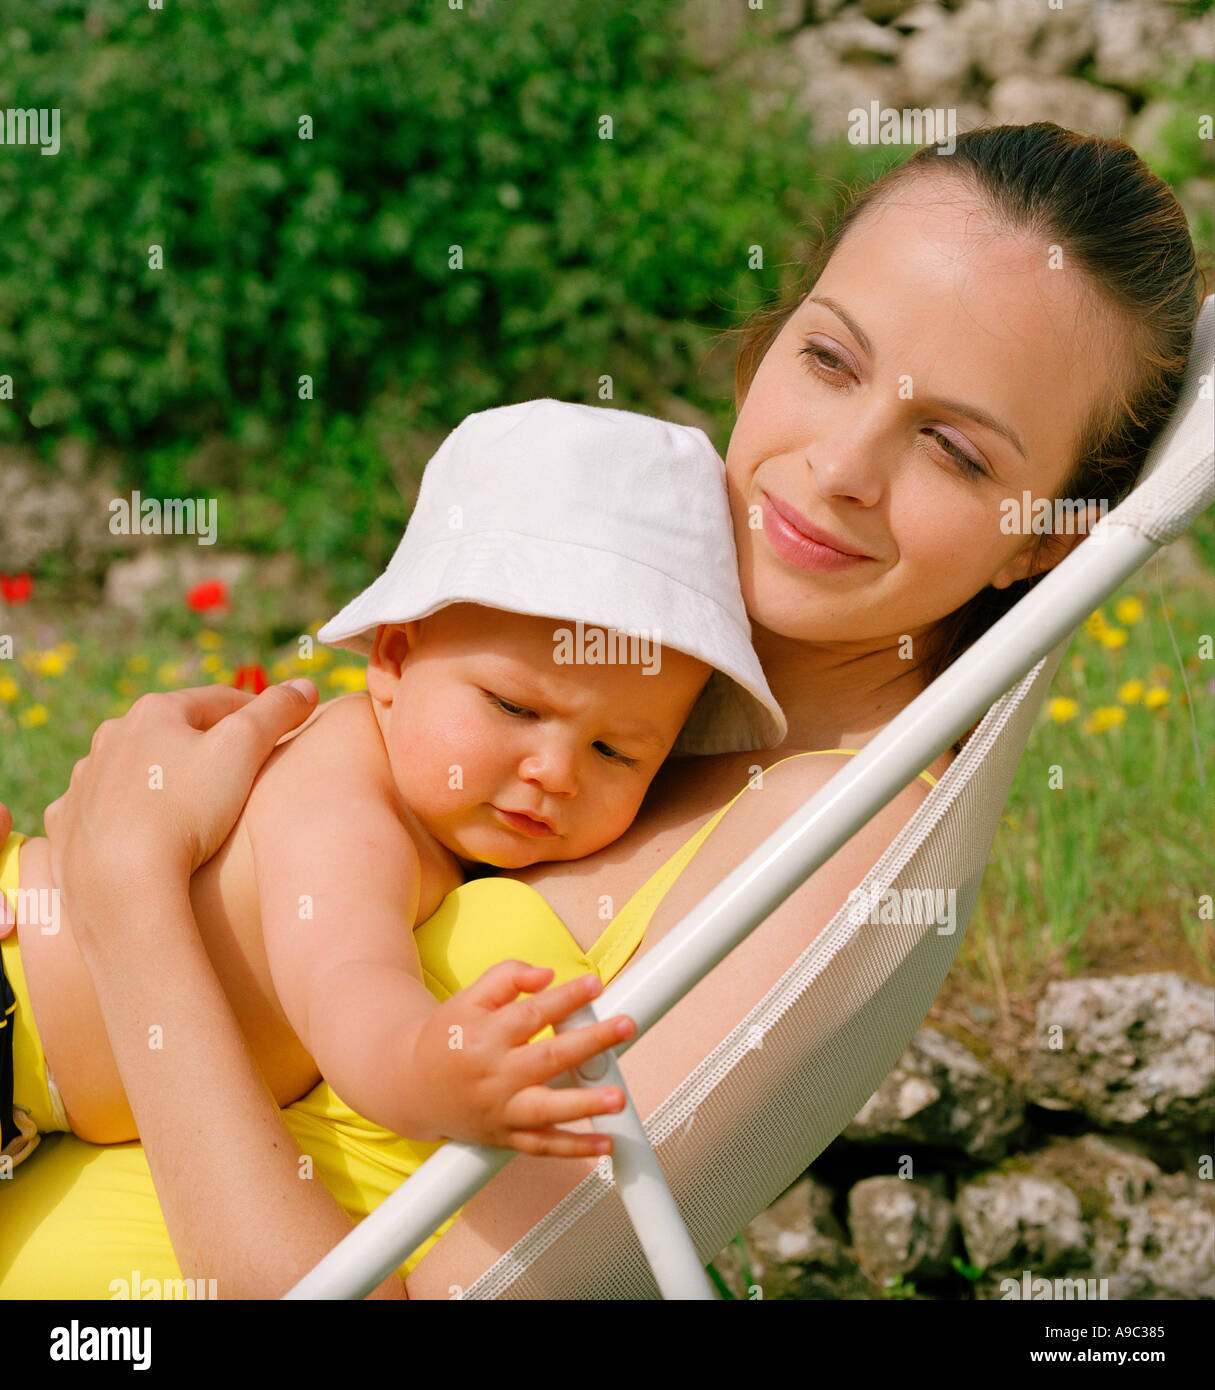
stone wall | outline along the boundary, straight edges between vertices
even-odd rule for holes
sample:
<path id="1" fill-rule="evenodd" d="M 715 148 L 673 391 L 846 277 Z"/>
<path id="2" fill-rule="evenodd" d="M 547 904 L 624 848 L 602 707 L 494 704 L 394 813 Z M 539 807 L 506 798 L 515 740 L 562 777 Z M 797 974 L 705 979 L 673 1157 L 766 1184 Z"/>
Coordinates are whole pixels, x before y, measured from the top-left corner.
<path id="1" fill-rule="evenodd" d="M 840 1137 L 776 1203 L 747 1226 L 741 1251 L 732 1244 L 714 1262 L 737 1298 L 872 1299 L 891 1296 L 948 1299 L 1000 1299 L 1051 1286 L 1058 1280 L 1085 1290 L 1071 1296 L 1117 1299 L 1215 1299 L 1215 1195 L 1211 1137 L 1215 1119 L 1215 991 L 1174 973 L 1065 981 L 1049 986 L 1038 1008 L 1035 1034 L 1022 1076 L 1005 1075 L 932 1027 L 920 1029 L 897 1066 Z"/>
<path id="2" fill-rule="evenodd" d="M 1155 150 L 1166 125 L 1178 114 L 1177 103 L 1152 91 L 1159 80 L 1172 78 L 1197 56 L 1215 54 L 1215 10 L 1196 16 L 1171 0 L 1060 0 L 1056 9 L 1044 0 L 968 0 L 934 3 L 900 0 L 762 0 L 763 9 L 750 9 L 747 0 L 685 0 L 680 13 L 685 45 L 701 65 L 735 79 L 757 94 L 793 95 L 796 108 L 810 117 L 812 138 L 823 144 L 849 136 L 849 112 L 861 108 L 954 110 L 958 133 L 978 125 L 1048 121 L 1090 134 L 1121 138 L 1146 156 Z M 1204 175 L 1174 190 L 1191 216 L 1215 203 L 1215 180 Z M 1196 121 L 1200 112 L 1185 110 L 1182 117 Z M 1209 97 L 1202 110 L 1211 116 Z"/>

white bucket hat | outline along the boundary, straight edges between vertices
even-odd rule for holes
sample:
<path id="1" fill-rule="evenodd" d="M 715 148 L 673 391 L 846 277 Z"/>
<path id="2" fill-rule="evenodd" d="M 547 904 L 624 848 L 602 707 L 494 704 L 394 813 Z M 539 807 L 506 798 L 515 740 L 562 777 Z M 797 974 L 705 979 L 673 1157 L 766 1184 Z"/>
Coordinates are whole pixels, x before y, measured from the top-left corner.
<path id="1" fill-rule="evenodd" d="M 541 399 L 471 414 L 446 438 L 426 467 L 408 527 L 385 572 L 318 631 L 321 642 L 370 656 L 377 627 L 420 619 L 458 601 L 652 635 L 655 642 L 689 654 L 715 667 L 672 751 L 677 754 L 708 754 L 772 746 L 783 741 L 788 728 L 750 643 L 750 627 L 742 597 L 722 460 L 703 431 L 627 411 Z"/>

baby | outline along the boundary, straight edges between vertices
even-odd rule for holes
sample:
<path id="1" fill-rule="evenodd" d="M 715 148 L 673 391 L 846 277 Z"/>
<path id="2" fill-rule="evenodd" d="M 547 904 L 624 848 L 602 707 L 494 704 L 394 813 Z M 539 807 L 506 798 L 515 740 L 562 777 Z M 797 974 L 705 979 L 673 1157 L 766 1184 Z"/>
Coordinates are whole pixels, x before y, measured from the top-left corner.
<path id="1" fill-rule="evenodd" d="M 461 1053 L 477 1047 L 487 1076 L 523 1038 L 503 1038 L 496 1011 L 537 985 L 491 972 L 442 1003 L 426 989 L 412 932 L 478 864 L 507 869 L 586 856 L 618 839 L 632 821 L 667 754 L 727 751 L 779 744 L 786 726 L 749 642 L 721 461 L 701 431 L 626 412 L 539 400 L 470 415 L 428 463 L 408 528 L 386 572 L 319 631 L 322 641 L 368 654 L 367 690 L 324 704 L 269 757 L 227 842 L 190 880 L 191 902 L 202 939 L 258 1065 L 280 1106 L 298 1099 L 324 1078 L 348 1106 L 388 1130 L 423 1141 L 502 1142 L 500 1121 L 471 1090 Z M 138 1137 L 90 979 L 52 888 L 48 842 L 14 835 L 0 853 L 0 883 L 17 913 L 18 933 L 3 942 L 0 1074 L 3 1149 L 12 1164 L 29 1155 L 40 1132 L 68 1129 L 97 1144 Z M 587 1092 L 577 1118 L 611 1109 L 601 1093 Z"/>

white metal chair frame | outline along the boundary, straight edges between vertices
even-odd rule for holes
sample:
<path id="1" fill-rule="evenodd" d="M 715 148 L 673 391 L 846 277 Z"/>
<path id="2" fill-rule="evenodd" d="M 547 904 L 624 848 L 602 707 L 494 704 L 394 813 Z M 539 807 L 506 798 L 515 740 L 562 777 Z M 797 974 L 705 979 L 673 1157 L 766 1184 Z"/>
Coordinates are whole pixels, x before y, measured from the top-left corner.
<path id="1" fill-rule="evenodd" d="M 998 802 L 1001 807 L 1025 739 L 1070 637 L 1081 622 L 1161 547 L 1178 538 L 1215 499 L 1215 410 L 1212 406 L 1214 296 L 1203 305 L 1179 407 L 1150 453 L 1138 486 L 1074 550 L 787 821 L 744 860 L 641 960 L 617 977 L 591 1006 L 559 1026 L 571 1028 L 623 1013 L 635 1019 L 639 1038 L 902 788 L 981 717 L 981 723 L 960 755 L 864 882 L 890 883 L 957 797 L 964 800 L 970 780 L 1001 735 L 1019 738 Z M 613 1136 L 614 1154 L 460 1297 L 498 1297 L 614 1189 L 622 1201 L 656 1287 L 665 1298 L 715 1298 L 702 1266 L 750 1217 L 723 1231 L 686 1196 L 682 1213 L 652 1146 L 690 1120 L 728 1068 L 766 1035 L 765 1021 L 780 1018 L 794 972 L 814 953 L 811 971 L 824 970 L 861 927 L 856 910 L 845 904 L 800 960 L 644 1126 L 630 1099 L 619 1115 L 595 1117 L 594 1127 Z M 449 1143 L 439 1150 L 289 1292 L 288 1298 L 360 1298 L 371 1290 L 517 1154 Z M 986 853 L 961 876 L 957 914 L 963 927 L 947 938 L 929 930 L 882 945 L 886 952 L 919 951 L 916 997 L 900 1001 L 902 1029 L 849 1074 L 852 1084 L 823 1102 L 831 1111 L 773 1175 L 755 1214 L 782 1192 L 844 1126 L 897 1060 L 946 976 L 972 912 Z M 614 1053 L 606 1053 L 556 1084 L 625 1085 Z M 891 1007 L 893 970 L 856 1009 L 856 1017 Z M 865 1051 L 857 1031 L 847 1045 Z M 995 825 L 980 832 L 987 846 Z"/>

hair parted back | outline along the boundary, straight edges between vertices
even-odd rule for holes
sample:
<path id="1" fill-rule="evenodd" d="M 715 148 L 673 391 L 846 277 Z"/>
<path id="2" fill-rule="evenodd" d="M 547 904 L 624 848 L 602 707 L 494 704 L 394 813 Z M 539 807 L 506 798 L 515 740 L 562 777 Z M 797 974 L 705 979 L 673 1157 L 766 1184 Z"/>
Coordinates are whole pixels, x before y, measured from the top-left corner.
<path id="1" fill-rule="evenodd" d="M 1073 448 L 1073 463 L 1056 496 L 1107 501 L 1111 509 L 1133 488 L 1150 447 L 1177 405 L 1199 311 L 1210 288 L 1210 269 L 1199 264 L 1184 210 L 1167 184 L 1151 171 L 1133 149 L 1120 140 L 1084 135 L 1047 122 L 982 127 L 957 135 L 954 153 L 939 157 L 935 145 L 925 146 L 863 188 L 850 188 L 831 225 L 788 292 L 776 304 L 754 312 L 740 328 L 735 370 L 735 404 L 740 408 L 763 357 L 851 229 L 866 211 L 917 178 L 957 178 L 964 190 L 980 195 L 996 222 L 1013 234 L 1040 237 L 1044 248 L 1058 246 L 1063 266 L 1085 277 L 1114 334 L 1124 334 L 1132 347 L 1124 380 L 1110 382 L 1110 396 L 1099 401 L 1082 426 Z M 999 590 L 989 586 L 938 623 L 924 672 L 931 681 L 1038 582 L 1038 574 Z"/>

